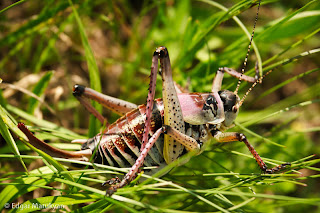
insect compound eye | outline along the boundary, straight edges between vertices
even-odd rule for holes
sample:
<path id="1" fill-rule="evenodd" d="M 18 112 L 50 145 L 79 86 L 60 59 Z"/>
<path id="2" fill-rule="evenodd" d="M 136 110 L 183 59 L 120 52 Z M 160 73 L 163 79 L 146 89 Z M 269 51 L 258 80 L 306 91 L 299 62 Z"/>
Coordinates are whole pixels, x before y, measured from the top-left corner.
<path id="1" fill-rule="evenodd" d="M 215 98 L 214 100 L 212 96 L 209 96 L 207 99 L 206 103 L 209 105 L 214 103 L 215 102 Z"/>
<path id="2" fill-rule="evenodd" d="M 234 107 L 233 105 L 232 110 L 235 114 L 238 110 L 239 109 L 235 106 Z"/>
<path id="3" fill-rule="evenodd" d="M 237 98 L 237 97 L 233 92 L 227 90 L 223 90 L 218 92 L 218 94 L 219 94 L 224 106 L 224 111 L 226 112 L 230 112 L 236 110 L 235 113 L 238 110 L 236 106 Z"/>

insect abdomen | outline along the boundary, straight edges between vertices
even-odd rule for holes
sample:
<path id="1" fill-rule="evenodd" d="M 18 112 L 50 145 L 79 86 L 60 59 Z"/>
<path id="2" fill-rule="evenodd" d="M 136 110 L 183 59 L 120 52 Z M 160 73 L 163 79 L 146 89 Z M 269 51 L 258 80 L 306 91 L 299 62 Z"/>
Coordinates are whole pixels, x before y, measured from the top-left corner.
<path id="1" fill-rule="evenodd" d="M 137 108 L 127 113 L 109 126 L 107 130 L 103 135 L 99 134 L 93 138 L 89 139 L 82 147 L 82 149 L 90 149 L 94 152 L 95 148 L 96 150 L 94 158 L 94 162 L 118 167 L 131 167 L 135 162 L 140 153 L 141 144 L 144 127 L 145 113 L 146 105 L 141 105 Z M 162 152 L 163 150 L 163 134 L 157 141 L 155 146 L 153 146 L 144 161 L 144 166 L 159 166 L 164 163 Z M 162 102 L 160 100 L 156 100 L 155 102 L 151 120 L 151 128 L 150 133 L 152 134 L 162 126 L 163 112 Z"/>

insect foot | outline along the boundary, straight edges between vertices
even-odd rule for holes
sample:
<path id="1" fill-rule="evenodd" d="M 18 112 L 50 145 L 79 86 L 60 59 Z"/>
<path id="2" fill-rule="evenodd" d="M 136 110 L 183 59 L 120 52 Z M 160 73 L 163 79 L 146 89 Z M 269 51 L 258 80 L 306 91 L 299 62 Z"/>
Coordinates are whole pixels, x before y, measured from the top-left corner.
<path id="1" fill-rule="evenodd" d="M 116 186 L 113 186 L 109 187 L 106 191 L 106 196 L 110 196 L 117 191 L 117 187 Z"/>
<path id="2" fill-rule="evenodd" d="M 115 193 L 118 189 L 123 187 L 129 184 L 130 182 L 127 177 L 128 173 L 123 179 L 121 182 L 119 178 L 113 178 L 110 180 L 105 182 L 103 185 L 109 184 L 111 185 L 106 191 L 106 196 L 110 196 Z M 117 183 L 114 185 L 112 184 Z M 115 179 L 117 180 L 112 180 Z M 117 182 L 112 182 L 115 181 Z"/>
<path id="3" fill-rule="evenodd" d="M 253 147 L 248 141 L 245 135 L 241 133 L 236 133 L 236 135 L 238 138 L 238 140 L 244 142 L 245 144 L 256 160 L 260 168 L 264 173 L 271 174 L 283 172 L 288 169 L 291 165 L 292 164 L 288 162 L 274 167 L 270 169 L 267 168 L 267 166 L 256 151 Z"/>
<path id="4" fill-rule="evenodd" d="M 102 183 L 102 186 L 111 185 L 116 184 L 121 182 L 121 181 L 118 177 L 114 177 L 116 178 L 113 178 L 109 180 L 105 181 L 107 182 Z"/>
<path id="5" fill-rule="evenodd" d="M 291 167 L 291 163 L 288 162 L 277 166 L 270 169 L 268 169 L 266 168 L 264 172 L 267 174 L 272 174 L 286 171 L 287 169 Z"/>

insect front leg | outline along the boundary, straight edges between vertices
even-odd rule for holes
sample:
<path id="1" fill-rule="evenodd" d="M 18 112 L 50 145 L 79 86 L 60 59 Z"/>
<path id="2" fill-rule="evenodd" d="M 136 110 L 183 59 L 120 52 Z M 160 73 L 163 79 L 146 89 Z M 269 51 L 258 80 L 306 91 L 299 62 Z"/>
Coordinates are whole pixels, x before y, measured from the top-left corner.
<path id="1" fill-rule="evenodd" d="M 124 115 L 128 112 L 138 107 L 137 106 L 137 105 L 126 101 L 109 96 L 105 95 L 94 90 L 90 88 L 80 85 L 75 85 L 73 88 L 73 94 L 83 106 L 99 120 L 102 124 L 106 123 L 107 120 L 92 106 L 88 100 L 89 99 L 96 101 L 105 107 L 119 115 Z"/>
<path id="2" fill-rule="evenodd" d="M 225 72 L 229 73 L 230 75 L 240 79 L 257 84 L 257 83 L 259 79 L 261 80 L 259 77 L 259 72 L 257 68 L 256 71 L 256 76 L 255 78 L 248 76 L 247 76 L 232 69 L 231 68 L 223 67 L 224 68 L 219 68 L 215 77 L 213 81 L 211 92 L 212 92 L 217 104 L 217 113 L 215 121 L 215 123 L 209 123 L 212 124 L 218 124 L 224 121 L 225 119 L 225 115 L 224 110 L 223 103 L 220 97 L 219 92 L 221 91 L 221 87 L 223 79 L 224 73 Z M 240 103 L 236 106 L 237 110 L 241 105 Z M 234 93 L 237 94 L 236 90 Z"/>
<path id="3" fill-rule="evenodd" d="M 215 92 L 217 92 L 221 90 L 222 80 L 223 80 L 224 72 L 226 72 L 230 75 L 239 79 L 245 80 L 245 81 L 253 83 L 257 81 L 259 78 L 259 71 L 256 65 L 256 72 L 255 77 L 252 77 L 242 74 L 231 68 L 226 67 L 220 68 L 219 68 L 215 77 L 213 81 L 212 90 L 210 91 Z"/>
<path id="4" fill-rule="evenodd" d="M 164 125 L 164 133 L 169 136 L 182 145 L 189 151 L 196 151 L 196 154 L 200 152 L 200 144 L 193 138 L 185 134 L 184 134 L 177 130 L 169 126 Z"/>
<path id="5" fill-rule="evenodd" d="M 221 68 L 219 68 L 215 77 L 213 81 L 212 89 L 211 90 L 215 99 L 217 103 L 217 113 L 215 121 L 215 123 L 210 123 L 213 124 L 218 124 L 224 121 L 225 119 L 225 117 L 223 103 L 218 93 L 221 89 L 222 82 L 224 74 L 224 70 Z"/>
<path id="6" fill-rule="evenodd" d="M 244 142 L 247 147 L 251 153 L 254 157 L 260 168 L 264 173 L 271 174 L 284 171 L 285 170 L 292 164 L 290 163 L 285 163 L 277 166 L 270 169 L 267 168 L 267 166 L 253 147 L 248 141 L 245 135 L 241 133 L 231 132 L 227 132 L 225 133 L 218 131 L 213 136 L 217 141 L 218 142 L 232 142 L 239 141 Z"/>
<path id="7" fill-rule="evenodd" d="M 242 80 L 252 83 L 257 82 L 255 81 L 259 80 L 259 70 L 256 65 L 255 68 L 255 72 L 256 70 L 255 77 L 253 77 L 242 74 L 231 68 L 225 67 L 219 69 L 221 69 L 226 72 L 230 75 L 239 79 L 241 78 Z"/>

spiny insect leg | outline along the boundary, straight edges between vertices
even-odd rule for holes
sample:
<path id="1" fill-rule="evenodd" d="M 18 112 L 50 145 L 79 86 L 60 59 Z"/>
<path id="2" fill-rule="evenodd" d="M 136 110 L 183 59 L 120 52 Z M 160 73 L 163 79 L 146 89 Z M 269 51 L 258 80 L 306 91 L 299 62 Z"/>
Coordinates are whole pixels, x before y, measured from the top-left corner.
<path id="1" fill-rule="evenodd" d="M 81 96 L 75 96 L 77 99 L 81 104 L 82 105 L 92 114 L 103 124 L 105 124 L 107 127 L 109 124 L 107 120 L 107 118 L 106 118 L 100 114 L 101 113 L 97 111 L 90 103 L 87 99 Z"/>
<path id="2" fill-rule="evenodd" d="M 157 140 L 159 138 L 160 134 L 164 132 L 166 128 L 162 127 L 156 131 L 149 140 L 145 147 L 142 151 L 140 156 L 138 158 L 135 163 L 131 168 L 130 170 L 125 176 L 121 182 L 117 184 L 112 186 L 108 189 L 107 188 L 106 195 L 107 195 L 111 196 L 113 193 L 117 191 L 117 189 L 121 188 L 128 184 L 135 178 L 136 174 L 139 170 L 139 169 L 143 164 L 144 160 L 151 148 Z"/>
<path id="3" fill-rule="evenodd" d="M 256 64 L 256 73 L 255 77 L 245 76 L 247 75 L 242 74 L 231 68 L 224 67 L 217 70 L 217 73 L 213 81 L 212 88 L 211 92 L 217 92 L 221 90 L 222 81 L 223 81 L 224 72 L 226 72 L 230 75 L 239 79 L 240 78 L 243 80 L 253 83 L 258 80 L 259 80 L 259 71 Z"/>
<path id="4" fill-rule="evenodd" d="M 84 105 L 84 107 L 96 117 L 98 118 L 101 123 L 105 122 L 105 118 L 96 110 L 94 109 L 87 99 L 93 100 L 98 102 L 99 103 L 103 106 L 121 116 L 134 109 L 137 108 L 137 105 L 132 103 L 103 94 L 92 89 L 81 85 L 75 85 L 73 88 L 73 95 L 78 99 L 80 103 Z"/>
<path id="5" fill-rule="evenodd" d="M 123 180 L 120 183 L 110 187 L 107 191 L 106 193 L 107 195 L 111 195 L 119 188 L 121 188 L 131 182 L 134 178 L 139 169 L 143 164 L 144 160 L 151 148 L 158 138 L 163 131 L 162 128 L 158 129 L 153 135 L 150 139 L 148 139 L 151 125 L 151 119 L 154 101 L 156 82 L 157 73 L 158 67 L 159 54 L 160 54 L 157 49 L 153 55 L 152 62 L 150 78 L 149 90 L 147 99 L 146 112 L 144 129 L 142 138 L 141 153 L 135 163 L 130 170 L 125 176 Z"/>
<path id="6" fill-rule="evenodd" d="M 290 167 L 291 163 L 285 163 L 277 166 L 270 169 L 267 168 L 267 166 L 253 147 L 248 141 L 245 135 L 241 133 L 231 132 L 221 133 L 223 132 L 217 132 L 214 136 L 215 139 L 219 142 L 230 142 L 239 141 L 244 142 L 247 147 L 251 153 L 254 157 L 258 164 L 261 170 L 265 173 L 271 174 L 279 172 L 283 172 L 285 170 L 289 167 Z"/>
<path id="7" fill-rule="evenodd" d="M 116 178 L 113 178 L 109 180 L 105 181 L 107 182 L 102 183 L 102 186 L 111 185 L 113 185 L 121 182 L 121 181 L 118 177 L 114 177 Z"/>
<path id="8" fill-rule="evenodd" d="M 148 141 L 148 136 L 150 131 L 151 125 L 151 119 L 154 101 L 155 95 L 156 81 L 158 66 L 159 53 L 156 50 L 153 55 L 151 68 L 150 79 L 149 87 L 148 92 L 146 110 L 145 123 L 142 140 L 142 144 L 140 150 L 141 152 L 145 147 L 145 146 Z"/>
<path id="9" fill-rule="evenodd" d="M 231 68 L 225 67 L 222 68 L 218 69 L 220 70 L 221 69 L 225 72 L 226 72 L 230 75 L 239 79 L 241 78 L 242 80 L 253 83 L 260 77 L 256 76 L 260 73 L 257 74 L 257 72 L 255 77 L 253 77 L 242 74 Z"/>

